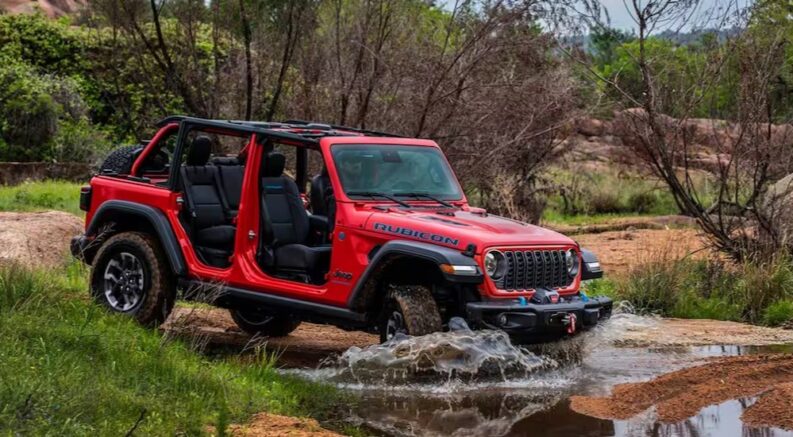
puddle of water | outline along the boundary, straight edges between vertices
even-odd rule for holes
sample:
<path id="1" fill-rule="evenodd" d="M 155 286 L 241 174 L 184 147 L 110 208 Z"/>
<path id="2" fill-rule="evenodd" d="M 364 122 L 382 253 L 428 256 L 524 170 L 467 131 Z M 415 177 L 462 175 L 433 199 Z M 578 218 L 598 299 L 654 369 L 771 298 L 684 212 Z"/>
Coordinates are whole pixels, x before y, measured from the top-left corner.
<path id="1" fill-rule="evenodd" d="M 318 369 L 285 371 L 310 379 L 327 382 L 355 392 L 361 400 L 350 413 L 352 420 L 389 435 L 421 436 L 430 435 L 469 436 L 531 435 L 566 436 L 757 436 L 772 437 L 793 435 L 780 429 L 745 427 L 740 420 L 741 412 L 753 403 L 752 399 L 736 400 L 705 408 L 692 418 L 677 424 L 659 424 L 651 410 L 627 421 L 602 420 L 577 413 L 569 408 L 568 397 L 574 394 L 601 395 L 608 393 L 615 384 L 647 380 L 667 372 L 696 364 L 710 357 L 793 350 L 792 346 L 772 347 L 715 346 L 674 348 L 618 348 L 613 345 L 625 330 L 653 327 L 657 320 L 628 314 L 618 314 L 602 327 L 568 341 L 527 349 L 512 345 L 506 335 L 498 331 L 471 331 L 466 329 L 414 338 L 399 338 L 383 345 L 350 349 L 340 356 L 325 361 Z"/>

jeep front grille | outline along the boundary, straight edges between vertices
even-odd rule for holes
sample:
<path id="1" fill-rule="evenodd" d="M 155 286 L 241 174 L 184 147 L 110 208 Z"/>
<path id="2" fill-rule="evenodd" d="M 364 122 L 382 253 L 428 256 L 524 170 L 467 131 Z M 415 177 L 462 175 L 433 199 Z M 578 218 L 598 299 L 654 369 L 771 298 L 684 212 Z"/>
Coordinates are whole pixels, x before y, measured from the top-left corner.
<path id="1" fill-rule="evenodd" d="M 495 282 L 499 289 L 511 291 L 544 288 L 550 289 L 559 288 L 565 288 L 571 284 L 572 280 L 567 273 L 565 259 L 565 250 L 510 250 L 502 252 L 508 265 L 504 276 Z"/>

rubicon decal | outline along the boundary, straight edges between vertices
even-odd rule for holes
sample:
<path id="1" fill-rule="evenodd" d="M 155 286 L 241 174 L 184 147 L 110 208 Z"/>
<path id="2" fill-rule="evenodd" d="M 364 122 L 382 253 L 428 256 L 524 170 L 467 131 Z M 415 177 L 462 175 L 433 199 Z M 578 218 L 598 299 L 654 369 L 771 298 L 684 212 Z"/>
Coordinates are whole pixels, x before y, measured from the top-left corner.
<path id="1" fill-rule="evenodd" d="M 400 235 L 416 238 L 423 240 L 455 246 L 459 243 L 459 239 L 455 239 L 443 235 L 430 233 L 403 227 L 389 225 L 382 223 L 374 223 L 374 230 L 384 232 L 391 234 Z"/>

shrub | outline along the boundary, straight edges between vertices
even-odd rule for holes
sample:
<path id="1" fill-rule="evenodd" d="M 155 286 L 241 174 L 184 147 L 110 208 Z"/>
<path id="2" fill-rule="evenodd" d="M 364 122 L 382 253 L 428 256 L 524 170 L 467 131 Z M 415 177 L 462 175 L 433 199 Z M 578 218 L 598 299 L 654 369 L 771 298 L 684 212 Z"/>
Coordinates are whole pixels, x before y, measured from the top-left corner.
<path id="1" fill-rule="evenodd" d="M 657 196 L 652 192 L 642 191 L 629 194 L 627 201 L 626 209 L 629 211 L 644 214 L 652 212 L 658 202 Z"/>
<path id="2" fill-rule="evenodd" d="M 707 318 L 723 320 L 737 320 L 755 323 L 779 324 L 789 319 L 788 315 L 793 315 L 793 267 L 786 257 L 762 264 L 748 262 L 738 265 L 728 265 L 719 260 L 669 259 L 661 258 L 638 265 L 626 275 L 617 279 L 611 287 L 613 297 L 630 302 L 637 311 L 681 318 Z"/>
<path id="3" fill-rule="evenodd" d="M 793 320 L 793 300 L 780 300 L 771 304 L 765 309 L 763 317 L 763 323 L 770 326 L 778 326 L 790 321 Z"/>
<path id="4" fill-rule="evenodd" d="M 49 154 L 49 145 L 56 132 L 60 108 L 50 94 L 51 82 L 45 77 L 38 75 L 33 68 L 25 64 L 13 62 L 4 62 L 0 57 L 0 134 L 4 141 L 4 146 L 0 151 L 0 160 L 9 161 L 24 161 L 45 159 Z"/>

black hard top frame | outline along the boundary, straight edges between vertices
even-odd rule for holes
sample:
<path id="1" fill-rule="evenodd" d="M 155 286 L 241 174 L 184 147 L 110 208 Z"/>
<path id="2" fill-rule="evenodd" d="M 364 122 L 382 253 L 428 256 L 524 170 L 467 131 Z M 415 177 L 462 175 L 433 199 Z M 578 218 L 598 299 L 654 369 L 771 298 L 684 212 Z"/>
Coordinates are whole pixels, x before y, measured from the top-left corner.
<path id="1" fill-rule="evenodd" d="M 325 124 L 299 120 L 289 120 L 282 122 L 271 122 L 228 120 L 211 120 L 180 115 L 165 117 L 157 123 L 157 127 L 162 127 L 171 123 L 182 123 L 186 121 L 189 125 L 222 129 L 227 129 L 255 134 L 265 138 L 270 138 L 277 141 L 282 140 L 302 143 L 309 147 L 318 145 L 316 138 L 328 136 L 370 136 L 403 138 L 402 136 L 388 133 L 339 125 Z"/>

